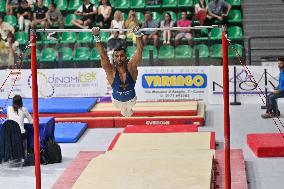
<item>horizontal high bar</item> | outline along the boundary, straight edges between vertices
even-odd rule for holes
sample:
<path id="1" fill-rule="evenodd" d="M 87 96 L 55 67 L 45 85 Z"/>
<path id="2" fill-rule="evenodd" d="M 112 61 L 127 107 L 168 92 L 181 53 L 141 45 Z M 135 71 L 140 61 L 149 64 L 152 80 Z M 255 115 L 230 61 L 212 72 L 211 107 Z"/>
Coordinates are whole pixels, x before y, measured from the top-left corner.
<path id="1" fill-rule="evenodd" d="M 185 27 L 177 27 L 159 28 L 142 28 L 138 30 L 141 31 L 156 31 L 173 30 L 181 30 L 190 29 L 195 30 L 206 29 L 210 29 L 215 28 L 220 26 L 217 25 L 214 25 L 210 26 L 203 26 Z M 92 32 L 92 29 L 37 29 L 34 31 L 39 32 L 48 32 L 46 33 L 55 32 L 61 32 L 59 33 L 66 32 Z M 100 32 L 107 32 L 120 31 L 129 32 L 127 31 L 132 31 L 132 29 L 118 29 L 115 28 L 111 29 L 100 29 Z"/>

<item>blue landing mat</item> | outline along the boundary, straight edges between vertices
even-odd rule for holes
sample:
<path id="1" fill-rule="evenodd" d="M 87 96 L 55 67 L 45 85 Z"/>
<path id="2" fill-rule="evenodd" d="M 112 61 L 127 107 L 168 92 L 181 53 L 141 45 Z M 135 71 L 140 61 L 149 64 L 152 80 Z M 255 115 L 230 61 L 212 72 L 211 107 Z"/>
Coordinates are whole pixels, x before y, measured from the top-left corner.
<path id="1" fill-rule="evenodd" d="M 49 98 L 45 99 L 41 97 L 38 101 L 39 109 L 39 113 L 82 113 L 89 112 L 95 105 L 97 101 L 97 98 Z M 29 112 L 32 112 L 32 99 L 23 99 L 23 102 L 24 106 L 28 108 Z M 0 99 L 0 107 L 4 107 L 6 102 L 6 99 Z M 8 99 L 8 106 L 11 106 L 12 103 L 12 99 Z M 2 112 L 6 114 L 6 109 Z"/>
<path id="2" fill-rule="evenodd" d="M 63 122 L 61 123 L 56 123 L 55 126 L 55 134 L 54 132 L 55 137 L 55 141 L 61 143 L 74 143 L 78 141 L 87 128 L 87 124 L 85 123 L 64 122 Z"/>

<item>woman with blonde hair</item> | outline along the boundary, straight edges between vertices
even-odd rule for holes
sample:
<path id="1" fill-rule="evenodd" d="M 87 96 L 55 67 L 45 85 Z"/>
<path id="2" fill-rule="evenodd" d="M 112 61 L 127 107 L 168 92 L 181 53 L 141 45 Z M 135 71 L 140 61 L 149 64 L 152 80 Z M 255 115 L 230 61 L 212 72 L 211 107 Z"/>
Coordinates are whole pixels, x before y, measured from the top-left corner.
<path id="1" fill-rule="evenodd" d="M 124 22 L 122 12 L 117 10 L 117 12 L 116 10 L 114 14 L 114 18 L 111 22 L 111 26 L 110 27 L 111 29 L 115 28 L 120 29 L 124 29 Z M 118 37 L 122 39 L 125 39 L 126 37 L 123 31 L 121 31 L 120 30 L 119 35 Z M 113 34 L 111 34 L 110 38 L 113 38 Z"/>
<path id="2" fill-rule="evenodd" d="M 127 29 L 131 29 L 135 27 L 135 26 L 139 26 L 138 18 L 137 17 L 136 12 L 131 10 L 128 15 L 128 19 L 125 21 L 124 26 Z M 127 31 L 126 37 L 132 39 L 133 43 L 135 44 L 136 42 L 136 38 L 134 34 L 134 33 L 129 31 L 128 33 Z"/>

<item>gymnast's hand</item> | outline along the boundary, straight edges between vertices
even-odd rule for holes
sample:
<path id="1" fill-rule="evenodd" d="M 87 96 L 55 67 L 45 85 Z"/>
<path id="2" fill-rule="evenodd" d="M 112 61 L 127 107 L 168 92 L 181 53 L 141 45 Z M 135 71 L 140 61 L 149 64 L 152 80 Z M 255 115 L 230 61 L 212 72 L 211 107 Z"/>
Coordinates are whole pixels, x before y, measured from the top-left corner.
<path id="1" fill-rule="evenodd" d="M 136 26 L 132 28 L 132 32 L 134 33 L 136 37 L 141 37 L 143 34 L 141 31 L 139 26 Z"/>
<path id="2" fill-rule="evenodd" d="M 100 32 L 100 28 L 98 27 L 93 27 L 92 30 L 93 35 L 95 36 L 99 36 Z"/>

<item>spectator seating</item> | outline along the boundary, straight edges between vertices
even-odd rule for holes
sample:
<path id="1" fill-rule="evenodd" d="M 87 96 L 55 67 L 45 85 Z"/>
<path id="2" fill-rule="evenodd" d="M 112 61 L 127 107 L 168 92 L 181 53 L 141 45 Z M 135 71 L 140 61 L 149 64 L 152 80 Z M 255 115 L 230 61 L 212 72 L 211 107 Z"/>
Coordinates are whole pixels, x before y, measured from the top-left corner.
<path id="1" fill-rule="evenodd" d="M 0 13 L 2 13 L 6 12 L 6 1 L 2 0 L 0 2 Z"/>
<path id="2" fill-rule="evenodd" d="M 209 56 L 209 49 L 207 45 L 203 44 L 197 44 L 199 45 L 195 45 L 193 49 L 193 57 L 194 57 L 197 55 L 195 54 L 198 49 L 199 52 L 199 57 L 202 58 L 208 58 Z"/>
<path id="3" fill-rule="evenodd" d="M 41 53 L 40 63 L 41 62 L 53 62 L 57 60 L 57 51 L 55 49 L 51 48 L 45 48 Z"/>
<path id="4" fill-rule="evenodd" d="M 64 61 L 62 62 L 72 61 L 73 59 L 73 52 L 71 48 L 69 47 L 62 47 L 64 48 L 60 48 L 59 51 L 60 56 L 59 60 Z"/>
<path id="5" fill-rule="evenodd" d="M 116 9 L 120 9 L 125 10 L 130 8 L 130 1 L 128 0 L 116 0 L 115 3 L 115 7 Z"/>
<path id="6" fill-rule="evenodd" d="M 100 56 L 96 48 L 93 48 L 91 52 L 91 55 L 90 60 L 95 61 L 99 61 L 100 60 Z"/>
<path id="7" fill-rule="evenodd" d="M 176 8 L 177 6 L 177 0 L 163 0 L 162 7 L 163 8 Z"/>
<path id="8" fill-rule="evenodd" d="M 4 22 L 6 22 L 10 24 L 16 29 L 17 27 L 17 20 L 16 16 L 12 15 L 8 15 L 4 16 Z"/>
<path id="9" fill-rule="evenodd" d="M 145 7 L 145 0 L 132 0 L 131 3 L 130 7 L 132 7 L 130 8 L 135 10 L 136 9 L 144 9 Z"/>
<path id="10" fill-rule="evenodd" d="M 156 47 L 152 45 L 146 45 L 146 47 L 145 45 L 143 49 L 142 58 L 143 60 L 147 60 L 149 59 L 150 51 L 153 51 L 153 57 L 155 60 L 158 56 L 158 51 Z"/>
<path id="11" fill-rule="evenodd" d="M 17 31 L 19 32 L 15 32 L 15 38 L 17 42 L 18 40 L 19 45 L 23 45 L 27 44 L 28 40 L 28 34 L 27 33 L 22 31 Z"/>
<path id="12" fill-rule="evenodd" d="M 57 9 L 61 11 L 66 11 L 67 9 L 67 0 L 54 0 L 55 4 L 57 5 Z"/>
<path id="13" fill-rule="evenodd" d="M 178 7 L 181 8 L 189 8 L 193 6 L 193 0 L 179 0 L 178 3 Z"/>
<path id="14" fill-rule="evenodd" d="M 75 49 L 74 60 L 75 61 L 88 61 L 90 58 L 90 51 L 88 47 L 79 47 Z"/>
<path id="15" fill-rule="evenodd" d="M 175 58 L 182 59 L 188 59 L 192 58 L 192 48 L 188 45 L 180 45 L 176 47 L 175 50 Z"/>
<path id="16" fill-rule="evenodd" d="M 159 50 L 159 59 L 168 59 L 166 60 L 170 59 L 173 59 L 174 57 L 174 47 L 170 45 L 164 45 L 166 46 L 161 46 Z"/>
<path id="17" fill-rule="evenodd" d="M 72 11 L 73 12 L 79 8 L 82 4 L 82 0 L 69 0 L 69 3 L 67 9 L 68 11 Z"/>

